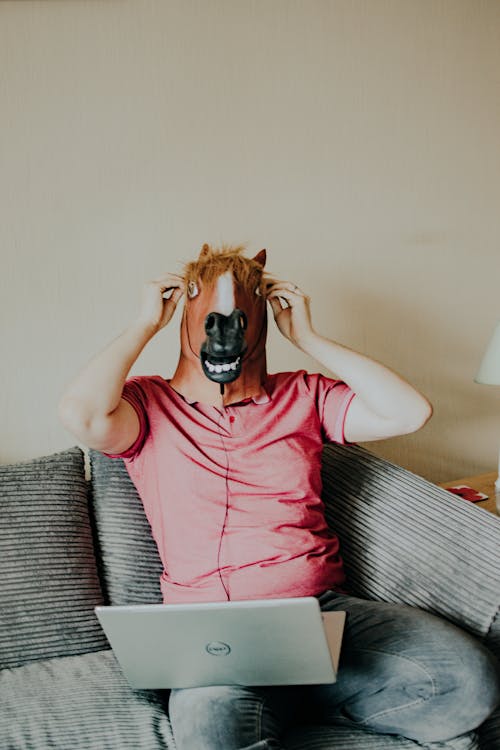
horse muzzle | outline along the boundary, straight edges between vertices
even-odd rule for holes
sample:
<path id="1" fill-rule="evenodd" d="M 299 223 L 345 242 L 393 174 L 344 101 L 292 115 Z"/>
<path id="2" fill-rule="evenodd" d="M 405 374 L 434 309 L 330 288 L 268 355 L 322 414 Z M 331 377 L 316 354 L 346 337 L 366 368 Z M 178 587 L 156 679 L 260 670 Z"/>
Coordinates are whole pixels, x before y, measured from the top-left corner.
<path id="1" fill-rule="evenodd" d="M 214 312 L 209 313 L 205 320 L 205 328 L 206 338 L 200 348 L 200 358 L 204 374 L 211 380 L 218 383 L 228 383 L 237 379 L 241 373 L 242 361 L 247 347 L 244 334 L 247 327 L 247 319 L 245 313 L 236 307 L 229 316 Z"/>

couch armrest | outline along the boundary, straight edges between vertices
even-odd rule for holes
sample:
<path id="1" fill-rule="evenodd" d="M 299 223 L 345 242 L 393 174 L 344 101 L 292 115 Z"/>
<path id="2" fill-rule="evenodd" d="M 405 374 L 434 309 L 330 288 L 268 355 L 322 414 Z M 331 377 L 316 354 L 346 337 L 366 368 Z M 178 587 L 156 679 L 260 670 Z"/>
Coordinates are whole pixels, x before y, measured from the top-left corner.
<path id="1" fill-rule="evenodd" d="M 482 637 L 487 636 L 499 610 L 500 596 L 500 519 L 399 466 L 378 457 L 358 446 L 327 444 L 323 454 L 323 495 L 326 517 L 330 526 L 339 536 L 349 587 L 352 593 L 364 598 L 405 603 L 439 614 Z M 499 651 L 500 644 L 494 636 L 490 647 Z"/>

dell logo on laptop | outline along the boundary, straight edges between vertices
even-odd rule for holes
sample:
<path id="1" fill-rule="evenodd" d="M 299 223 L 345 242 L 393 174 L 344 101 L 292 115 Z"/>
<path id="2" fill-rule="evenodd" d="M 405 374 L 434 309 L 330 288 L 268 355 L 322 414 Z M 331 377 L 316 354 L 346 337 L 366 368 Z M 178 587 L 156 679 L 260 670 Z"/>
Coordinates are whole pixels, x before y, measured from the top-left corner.
<path id="1" fill-rule="evenodd" d="M 227 655 L 230 653 L 231 649 L 229 645 L 223 642 L 213 641 L 206 645 L 205 649 L 209 654 L 217 656 Z"/>

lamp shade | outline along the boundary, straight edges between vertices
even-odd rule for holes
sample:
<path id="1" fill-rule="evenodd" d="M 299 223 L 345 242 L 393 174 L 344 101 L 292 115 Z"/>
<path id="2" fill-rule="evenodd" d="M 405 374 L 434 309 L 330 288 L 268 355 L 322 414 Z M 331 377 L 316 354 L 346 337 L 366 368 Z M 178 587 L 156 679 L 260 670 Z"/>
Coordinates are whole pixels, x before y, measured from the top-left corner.
<path id="1" fill-rule="evenodd" d="M 496 327 L 482 361 L 478 372 L 475 378 L 475 382 L 485 384 L 500 385 L 500 320 Z"/>

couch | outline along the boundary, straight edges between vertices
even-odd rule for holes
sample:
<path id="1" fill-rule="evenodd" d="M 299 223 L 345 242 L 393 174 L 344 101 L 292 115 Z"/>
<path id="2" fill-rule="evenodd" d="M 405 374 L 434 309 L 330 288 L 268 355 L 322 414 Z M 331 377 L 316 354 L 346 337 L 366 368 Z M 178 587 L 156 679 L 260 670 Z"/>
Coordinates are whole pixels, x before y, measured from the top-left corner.
<path id="1" fill-rule="evenodd" d="M 95 604 L 161 603 L 159 580 L 161 566 L 139 498 L 121 460 L 112 460 L 93 450 L 87 456 L 77 447 L 52 455 L 0 468 L 0 602 L 0 749 L 5 750 L 158 750 L 175 747 L 167 713 L 168 691 L 132 690 L 124 678 L 93 612 Z M 468 630 L 500 656 L 500 524 L 499 519 L 404 469 L 377 457 L 359 446 L 325 445 L 323 461 L 324 500 L 328 522 L 340 537 L 351 592 L 362 597 L 409 604 L 437 613 Z M 418 747 L 413 741 L 342 728 L 304 725 L 289 732 L 283 743 L 291 750 L 368 750 Z M 479 748 L 489 750 L 500 747 L 500 710 L 479 729 Z"/>

